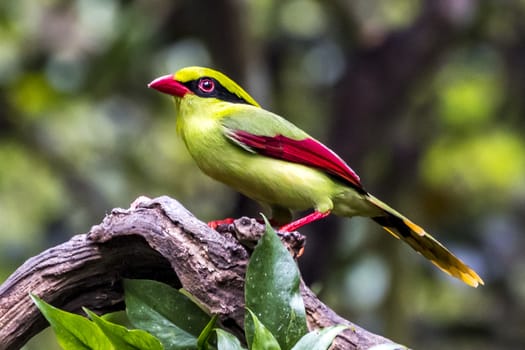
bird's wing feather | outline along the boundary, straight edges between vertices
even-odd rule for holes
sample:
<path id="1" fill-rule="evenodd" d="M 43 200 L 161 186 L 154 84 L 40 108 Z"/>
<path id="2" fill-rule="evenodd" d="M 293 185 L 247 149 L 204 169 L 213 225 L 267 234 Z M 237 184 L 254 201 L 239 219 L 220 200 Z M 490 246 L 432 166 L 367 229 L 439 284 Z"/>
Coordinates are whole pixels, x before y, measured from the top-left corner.
<path id="1" fill-rule="evenodd" d="M 239 146 L 248 151 L 274 158 L 305 165 L 322 170 L 343 180 L 355 188 L 364 191 L 357 174 L 336 154 L 320 142 L 312 138 L 294 125 L 280 117 L 265 111 L 261 111 L 265 114 L 257 113 L 248 117 L 241 115 L 235 115 L 224 118 L 225 136 Z"/>

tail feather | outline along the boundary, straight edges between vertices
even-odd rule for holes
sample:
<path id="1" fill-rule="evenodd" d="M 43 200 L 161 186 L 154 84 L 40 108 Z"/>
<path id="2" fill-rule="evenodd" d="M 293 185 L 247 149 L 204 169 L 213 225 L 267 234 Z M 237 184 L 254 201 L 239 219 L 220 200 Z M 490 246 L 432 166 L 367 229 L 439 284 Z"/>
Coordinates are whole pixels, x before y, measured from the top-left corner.
<path id="1" fill-rule="evenodd" d="M 483 285 L 484 283 L 477 273 L 468 266 L 423 229 L 375 197 L 368 195 L 368 200 L 382 211 L 384 215 L 372 217 L 374 221 L 381 225 L 384 229 L 395 237 L 404 241 L 409 244 L 412 248 L 429 260 L 444 272 L 461 280 L 465 283 L 476 288 L 479 284 Z"/>

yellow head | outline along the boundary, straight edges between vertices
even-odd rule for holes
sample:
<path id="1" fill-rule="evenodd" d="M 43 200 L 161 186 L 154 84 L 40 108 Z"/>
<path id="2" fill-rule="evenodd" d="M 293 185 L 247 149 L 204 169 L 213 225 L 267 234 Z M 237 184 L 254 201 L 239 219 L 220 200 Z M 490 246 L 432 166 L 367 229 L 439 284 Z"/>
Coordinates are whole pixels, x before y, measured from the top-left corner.
<path id="1" fill-rule="evenodd" d="M 173 96 L 182 98 L 187 94 L 193 94 L 205 98 L 215 98 L 227 102 L 248 104 L 253 106 L 260 107 L 258 103 L 242 88 L 232 80 L 225 75 L 213 69 L 195 66 L 182 68 L 173 75 L 163 76 L 152 81 L 148 86 L 162 92 Z"/>

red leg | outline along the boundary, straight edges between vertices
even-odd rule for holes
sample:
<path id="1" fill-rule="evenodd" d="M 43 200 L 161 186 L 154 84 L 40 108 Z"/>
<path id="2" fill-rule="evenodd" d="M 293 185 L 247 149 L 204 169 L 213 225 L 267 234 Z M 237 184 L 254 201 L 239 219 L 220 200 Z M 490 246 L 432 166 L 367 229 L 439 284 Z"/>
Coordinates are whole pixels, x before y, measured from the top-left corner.
<path id="1" fill-rule="evenodd" d="M 235 219 L 231 218 L 227 218 L 220 220 L 216 220 L 208 222 L 207 224 L 210 228 L 215 229 L 220 225 L 225 224 L 231 224 L 233 223 Z"/>
<path id="2" fill-rule="evenodd" d="M 299 228 L 305 225 L 314 221 L 319 220 L 329 215 L 331 211 L 327 211 L 323 213 L 316 211 L 315 211 L 304 217 L 298 219 L 281 227 L 278 231 L 285 232 L 290 232 L 295 231 Z"/>

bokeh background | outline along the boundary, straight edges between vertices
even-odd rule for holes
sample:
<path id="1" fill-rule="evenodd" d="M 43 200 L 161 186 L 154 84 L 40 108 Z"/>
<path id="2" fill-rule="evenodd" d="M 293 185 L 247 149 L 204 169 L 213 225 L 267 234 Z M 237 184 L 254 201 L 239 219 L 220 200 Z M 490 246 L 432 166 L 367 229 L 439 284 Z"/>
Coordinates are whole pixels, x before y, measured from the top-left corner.
<path id="1" fill-rule="evenodd" d="M 487 285 L 474 290 L 446 276 L 369 220 L 330 218 L 301 230 L 308 235 L 306 254 L 299 263 L 306 280 L 326 303 L 345 317 L 371 330 L 417 349 L 515 349 L 525 347 L 525 237 L 525 1 L 513 0 L 328 0 L 180 1 L 162 0 L 21 0 L 0 2 L 0 282 L 29 257 L 97 224 L 112 207 L 127 207 L 139 195 L 175 197 L 203 221 L 229 216 L 258 215 L 257 205 L 199 173 L 175 133 L 175 115 L 169 98 L 145 87 L 150 80 L 188 65 L 204 65 L 219 69 L 238 81 L 266 108 L 284 116 L 334 149 L 360 174 L 365 188 L 428 229 L 479 272 Z M 26 345 L 26 349 L 57 349 L 51 333 L 47 331 Z"/>

